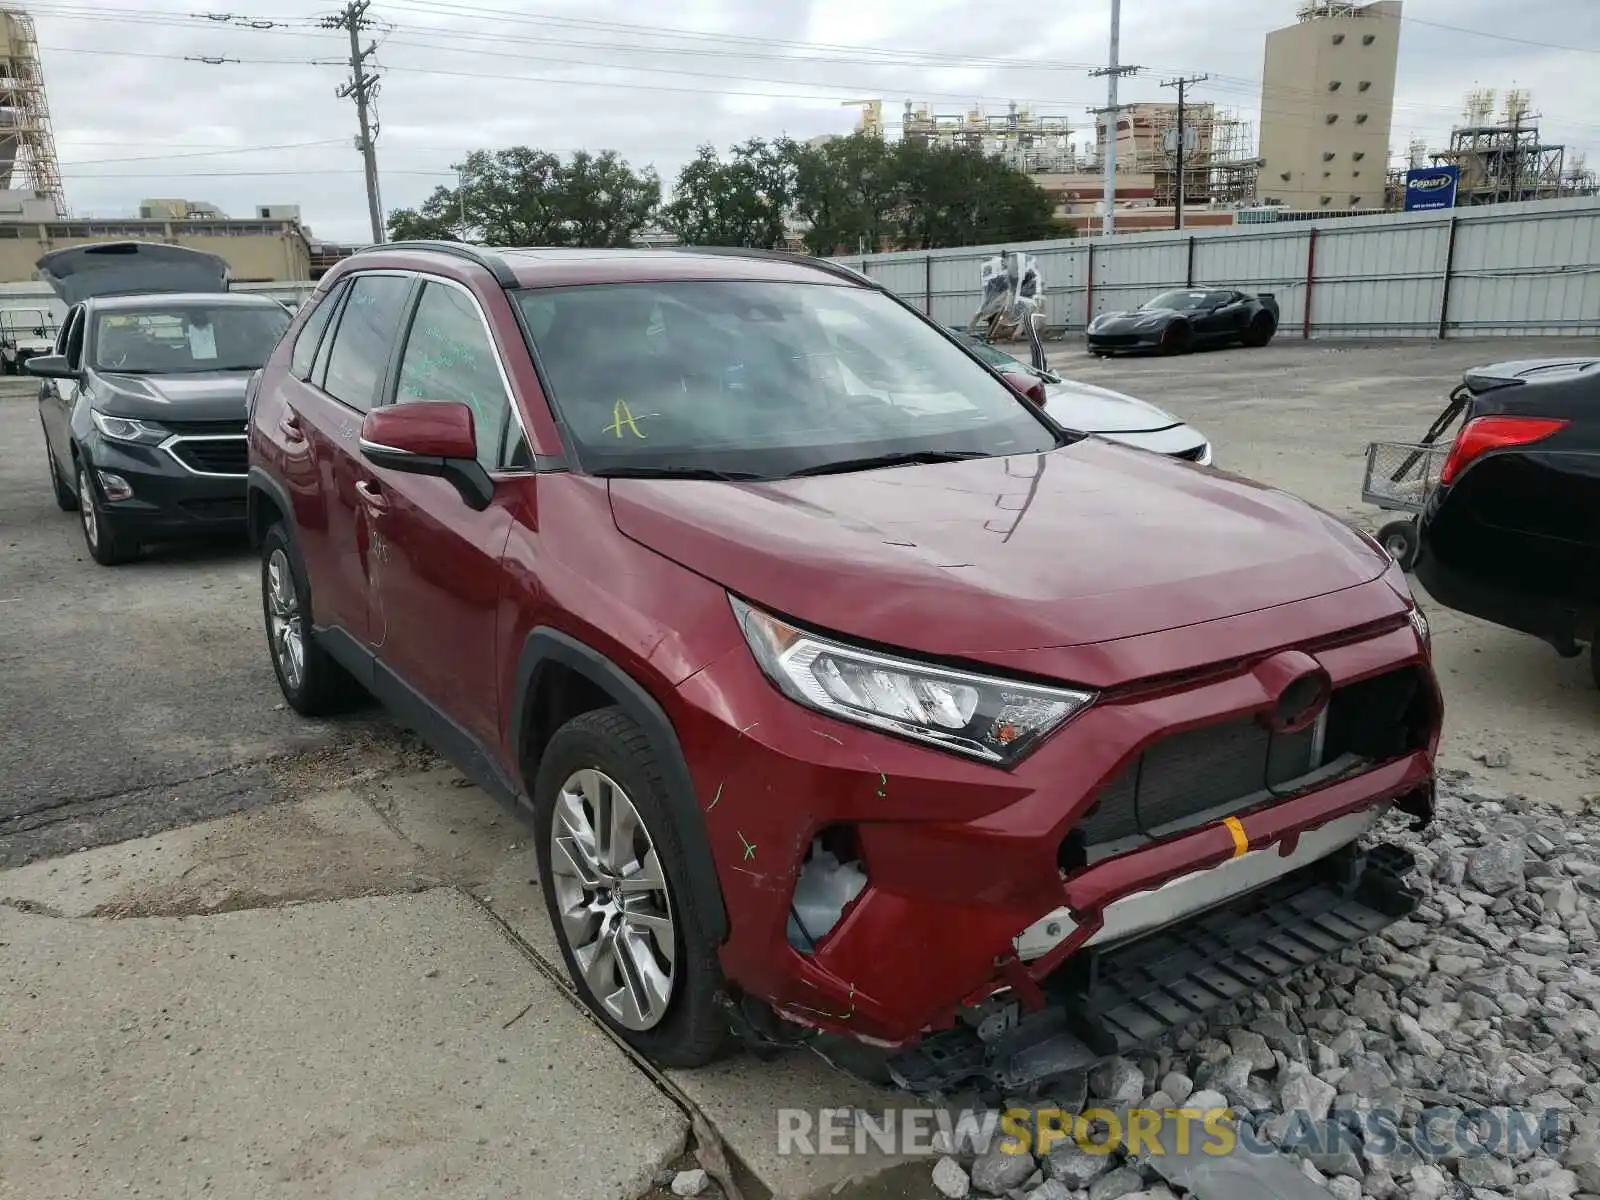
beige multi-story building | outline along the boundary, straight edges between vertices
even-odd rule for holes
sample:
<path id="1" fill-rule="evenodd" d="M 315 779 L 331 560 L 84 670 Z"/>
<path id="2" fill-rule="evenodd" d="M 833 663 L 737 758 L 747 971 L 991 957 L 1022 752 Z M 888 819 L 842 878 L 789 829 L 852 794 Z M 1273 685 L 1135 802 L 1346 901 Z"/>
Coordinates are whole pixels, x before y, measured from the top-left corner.
<path id="1" fill-rule="evenodd" d="M 69 218 L 58 215 L 53 199 L 39 192 L 0 191 L 0 283 L 31 281 L 37 277 L 35 262 L 49 251 L 76 245 L 119 240 L 151 240 L 209 251 L 227 262 L 235 283 L 300 281 L 311 277 L 311 246 L 296 206 L 262 206 L 250 219 L 231 219 L 210 204 L 180 200 L 147 200 L 141 204 L 139 218 Z"/>
<path id="2" fill-rule="evenodd" d="M 1299 210 L 1383 208 L 1402 18 L 1402 0 L 1355 3 L 1338 0 L 1316 0 L 1301 6 L 1296 23 L 1267 34 L 1261 106 L 1258 200 Z"/>

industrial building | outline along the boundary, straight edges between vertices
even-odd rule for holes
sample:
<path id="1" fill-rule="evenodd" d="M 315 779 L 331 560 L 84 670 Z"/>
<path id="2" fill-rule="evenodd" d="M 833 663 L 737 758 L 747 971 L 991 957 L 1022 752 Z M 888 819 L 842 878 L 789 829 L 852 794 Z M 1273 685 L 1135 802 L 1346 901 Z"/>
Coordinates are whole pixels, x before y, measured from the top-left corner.
<path id="1" fill-rule="evenodd" d="M 1257 196 L 1262 203 L 1306 211 L 1384 209 L 1402 17 L 1402 0 L 1382 0 L 1364 4 L 1338 0 L 1315 0 L 1300 7 L 1295 24 L 1267 34 L 1264 64 Z"/>
<path id="2" fill-rule="evenodd" d="M 1530 93 L 1522 89 L 1507 92 L 1500 114 L 1495 114 L 1496 92 L 1492 89 L 1476 89 L 1468 95 L 1463 111 L 1463 122 L 1452 130 L 1449 147 L 1430 154 L 1434 166 L 1455 166 L 1459 171 L 1456 199 L 1457 206 L 1555 198 L 1566 194 L 1593 194 L 1594 180 L 1580 155 L 1568 165 L 1565 145 L 1544 143 L 1539 132 L 1539 115 L 1532 110 Z"/>
<path id="3" fill-rule="evenodd" d="M 269 282 L 303 280 L 311 277 L 310 243 L 296 206 L 265 206 L 257 211 L 276 215 L 236 219 L 225 216 L 213 205 L 183 201 L 152 200 L 141 203 L 140 216 L 121 219 L 65 217 L 60 214 L 53 198 L 39 191 L 0 190 L 0 283 L 31 281 L 36 277 L 35 262 L 46 252 L 74 245 L 125 239 L 160 241 L 208 251 L 225 259 L 236 282 Z"/>

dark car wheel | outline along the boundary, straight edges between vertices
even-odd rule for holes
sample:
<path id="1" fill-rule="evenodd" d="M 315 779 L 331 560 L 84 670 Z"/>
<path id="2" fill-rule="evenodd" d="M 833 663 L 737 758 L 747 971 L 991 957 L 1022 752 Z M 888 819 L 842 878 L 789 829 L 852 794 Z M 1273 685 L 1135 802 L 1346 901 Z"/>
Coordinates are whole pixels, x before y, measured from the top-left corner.
<path id="1" fill-rule="evenodd" d="M 294 711 L 306 717 L 324 716 L 347 708 L 361 696 L 361 686 L 312 637 L 310 595 L 283 523 L 274 523 L 265 534 L 262 545 L 262 598 L 266 633 L 274 671 L 285 700 Z"/>
<path id="2" fill-rule="evenodd" d="M 117 566 L 133 560 L 139 553 L 139 543 L 117 527 L 116 520 L 102 506 L 92 480 L 91 468 L 80 459 L 77 466 L 77 506 L 86 545 L 93 559 L 102 566 Z"/>
<path id="3" fill-rule="evenodd" d="M 1168 327 L 1163 333 L 1159 343 L 1159 351 L 1164 354 L 1181 354 L 1192 350 L 1192 332 L 1190 326 L 1185 323 L 1179 322 Z"/>
<path id="4" fill-rule="evenodd" d="M 77 509 L 79 503 L 76 491 L 61 478 L 55 458 L 46 434 L 46 442 L 45 446 L 49 476 L 56 503 L 61 510 L 69 512 Z"/>
<path id="5" fill-rule="evenodd" d="M 1272 340 L 1276 330 L 1275 322 L 1265 314 L 1258 314 L 1251 322 L 1242 340 L 1244 346 L 1252 348 L 1263 348 Z"/>
<path id="6" fill-rule="evenodd" d="M 645 732 L 618 708 L 582 713 L 556 731 L 541 756 L 533 791 L 539 873 L 566 966 L 584 1002 L 625 1041 L 662 1067 L 700 1067 L 716 1058 L 728 1042 L 728 1025 L 715 999 L 722 982 L 715 946 L 706 934 L 689 885 L 681 838 L 664 801 L 668 784 Z"/>
<path id="7" fill-rule="evenodd" d="M 1408 573 L 1414 569 L 1420 544 L 1416 522 L 1413 518 L 1389 522 L 1381 528 L 1376 536 L 1379 542 L 1401 568 Z"/>

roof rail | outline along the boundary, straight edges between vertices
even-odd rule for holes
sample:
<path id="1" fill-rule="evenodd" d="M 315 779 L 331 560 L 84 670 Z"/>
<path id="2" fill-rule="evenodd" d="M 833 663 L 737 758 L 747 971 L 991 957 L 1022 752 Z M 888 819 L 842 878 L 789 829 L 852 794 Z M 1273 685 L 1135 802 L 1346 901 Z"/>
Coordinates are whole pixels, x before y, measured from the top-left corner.
<path id="1" fill-rule="evenodd" d="M 470 261 L 489 270 L 503 288 L 513 288 L 519 285 L 517 278 L 502 258 L 489 249 L 468 243 L 437 239 L 413 239 L 381 243 L 376 243 L 358 248 L 356 254 L 379 252 L 391 250 L 414 250 L 441 253 Z"/>
<path id="2" fill-rule="evenodd" d="M 782 261 L 809 266 L 855 283 L 865 283 L 874 287 L 881 286 L 868 275 L 847 266 L 807 254 L 783 250 L 742 247 L 675 245 L 662 248 L 670 251 L 710 254 Z"/>

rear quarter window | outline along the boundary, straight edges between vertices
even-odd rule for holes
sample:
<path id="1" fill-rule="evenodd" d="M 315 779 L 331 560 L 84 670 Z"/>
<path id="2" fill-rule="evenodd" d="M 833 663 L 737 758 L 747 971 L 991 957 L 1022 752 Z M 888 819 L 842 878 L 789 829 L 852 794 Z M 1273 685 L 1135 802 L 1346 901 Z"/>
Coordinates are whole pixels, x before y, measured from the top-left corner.
<path id="1" fill-rule="evenodd" d="M 290 370 L 295 377 L 303 380 L 309 377 L 321 340 L 346 285 L 342 279 L 319 298 L 298 331 L 291 355 Z"/>

